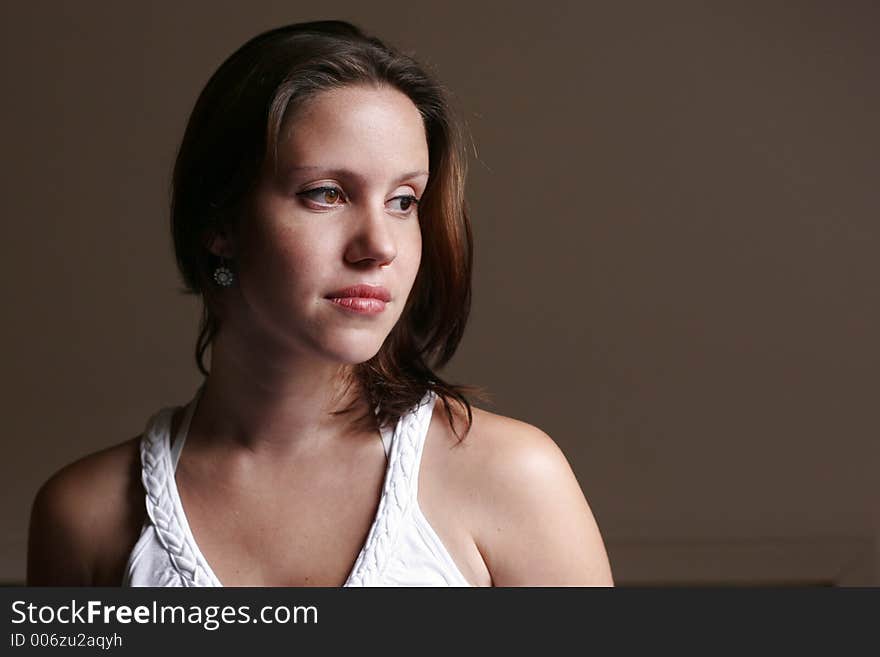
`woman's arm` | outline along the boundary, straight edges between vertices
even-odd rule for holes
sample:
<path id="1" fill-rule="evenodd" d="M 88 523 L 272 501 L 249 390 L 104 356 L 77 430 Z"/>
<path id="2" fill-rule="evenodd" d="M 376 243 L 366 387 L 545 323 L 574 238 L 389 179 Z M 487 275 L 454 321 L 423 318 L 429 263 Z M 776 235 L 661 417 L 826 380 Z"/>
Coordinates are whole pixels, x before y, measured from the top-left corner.
<path id="1" fill-rule="evenodd" d="M 532 425 L 508 419 L 503 424 L 504 436 L 497 435 L 486 442 L 484 477 L 480 485 L 484 514 L 475 538 L 491 574 L 494 586 L 613 586 L 612 574 L 603 541 L 591 510 L 565 456 L 549 436 Z"/>
<path id="2" fill-rule="evenodd" d="M 84 457 L 55 473 L 39 490 L 32 505 L 29 534 L 27 566 L 27 585 L 37 586 L 120 585 L 128 555 L 138 537 L 145 514 L 142 489 L 140 484 L 139 437 Z"/>
<path id="3" fill-rule="evenodd" d="M 33 502 L 30 519 L 27 560 L 27 586 L 77 586 L 90 585 L 92 581 L 90 550 L 91 541 L 84 506 L 90 503 L 75 468 L 68 466 L 51 477 L 39 490 Z"/>

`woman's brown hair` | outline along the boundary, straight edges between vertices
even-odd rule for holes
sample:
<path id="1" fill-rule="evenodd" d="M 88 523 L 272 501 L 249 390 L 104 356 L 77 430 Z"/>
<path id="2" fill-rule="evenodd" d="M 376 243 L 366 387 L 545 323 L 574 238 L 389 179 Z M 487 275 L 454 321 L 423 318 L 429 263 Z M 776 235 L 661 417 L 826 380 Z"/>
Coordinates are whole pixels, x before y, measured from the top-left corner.
<path id="1" fill-rule="evenodd" d="M 374 358 L 354 366 L 349 384 L 360 384 L 376 414 L 356 418 L 355 425 L 394 422 L 415 406 L 429 389 L 442 398 L 451 428 L 463 440 L 473 421 L 468 394 L 485 401 L 488 397 L 483 388 L 447 383 L 434 373 L 450 361 L 463 335 L 470 308 L 473 259 L 472 234 L 464 196 L 467 162 L 462 125 L 455 119 L 447 92 L 427 74 L 417 62 L 343 20 L 296 23 L 268 31 L 249 40 L 220 65 L 199 95 L 187 125 L 174 167 L 171 200 L 171 226 L 177 263 L 185 284 L 185 292 L 202 295 L 203 309 L 195 353 L 198 369 L 207 377 L 204 355 L 219 330 L 218 290 L 210 277 L 219 260 L 206 248 L 211 236 L 221 231 L 235 232 L 236 223 L 245 219 L 244 208 L 266 162 L 276 167 L 278 142 L 285 122 L 306 101 L 319 92 L 352 84 L 389 85 L 408 96 L 423 117 L 429 153 L 430 176 L 418 208 L 423 250 L 420 267 L 402 315 Z M 449 401 L 454 399 L 467 414 L 467 428 L 462 436 L 456 431 Z M 355 404 L 336 412 L 349 412 Z"/>

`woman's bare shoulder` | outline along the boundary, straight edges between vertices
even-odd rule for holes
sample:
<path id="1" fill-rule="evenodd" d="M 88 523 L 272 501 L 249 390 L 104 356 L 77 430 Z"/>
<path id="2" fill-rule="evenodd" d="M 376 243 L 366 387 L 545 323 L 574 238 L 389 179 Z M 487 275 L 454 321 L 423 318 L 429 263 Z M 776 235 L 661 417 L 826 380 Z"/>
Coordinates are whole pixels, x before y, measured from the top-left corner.
<path id="1" fill-rule="evenodd" d="M 28 585 L 112 585 L 120 583 L 127 554 L 136 540 L 145 515 L 140 477 L 139 436 L 80 458 L 57 471 L 39 488 L 32 505 L 29 529 L 27 579 Z"/>
<path id="2" fill-rule="evenodd" d="M 453 411 L 456 430 L 460 436 L 466 427 L 466 416 L 458 405 L 446 405 L 441 398 L 436 402 L 440 410 L 438 422 L 444 426 L 439 432 L 451 458 L 456 460 L 456 467 L 473 473 L 479 481 L 482 475 L 489 474 L 503 478 L 513 473 L 521 476 L 524 468 L 534 469 L 542 464 L 546 467 L 568 465 L 567 461 L 554 440 L 541 429 L 524 421 L 487 410 L 471 404 L 472 423 L 464 440 L 459 441 L 449 425 L 447 418 L 447 409 Z"/>
<path id="3" fill-rule="evenodd" d="M 447 479 L 460 495 L 459 502 L 467 509 L 474 539 L 496 585 L 570 585 L 611 584 L 611 573 L 603 541 L 588 502 L 566 457 L 555 441 L 543 430 L 527 422 L 472 406 L 473 423 L 465 440 L 459 443 L 450 430 L 445 431 Z"/>

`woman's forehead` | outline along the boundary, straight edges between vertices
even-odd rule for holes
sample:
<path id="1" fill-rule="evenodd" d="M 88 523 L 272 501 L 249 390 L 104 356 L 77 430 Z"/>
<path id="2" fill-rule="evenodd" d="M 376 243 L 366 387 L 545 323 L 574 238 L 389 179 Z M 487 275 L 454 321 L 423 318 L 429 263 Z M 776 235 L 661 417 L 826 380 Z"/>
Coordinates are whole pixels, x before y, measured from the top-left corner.
<path id="1" fill-rule="evenodd" d="M 323 92 L 293 116 L 286 125 L 278 146 L 278 173 L 284 175 L 299 175 L 324 171 L 365 177 L 371 172 L 376 175 L 411 177 L 427 172 L 429 159 L 426 135 L 420 113 L 410 99 L 400 92 L 389 88 L 355 87 Z"/>

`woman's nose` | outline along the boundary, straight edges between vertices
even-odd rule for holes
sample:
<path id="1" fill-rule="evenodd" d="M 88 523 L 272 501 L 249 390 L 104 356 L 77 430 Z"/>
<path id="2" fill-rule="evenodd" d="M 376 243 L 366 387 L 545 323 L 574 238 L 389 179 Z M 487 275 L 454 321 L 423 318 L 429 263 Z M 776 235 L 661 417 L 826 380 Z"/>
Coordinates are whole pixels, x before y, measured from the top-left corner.
<path id="1" fill-rule="evenodd" d="M 382 200 L 366 203 L 353 212 L 353 219 L 356 225 L 346 252 L 346 258 L 349 262 L 358 263 L 367 260 L 372 260 L 381 265 L 389 264 L 396 256 L 397 249 L 392 228 L 393 217 L 388 214 Z"/>

